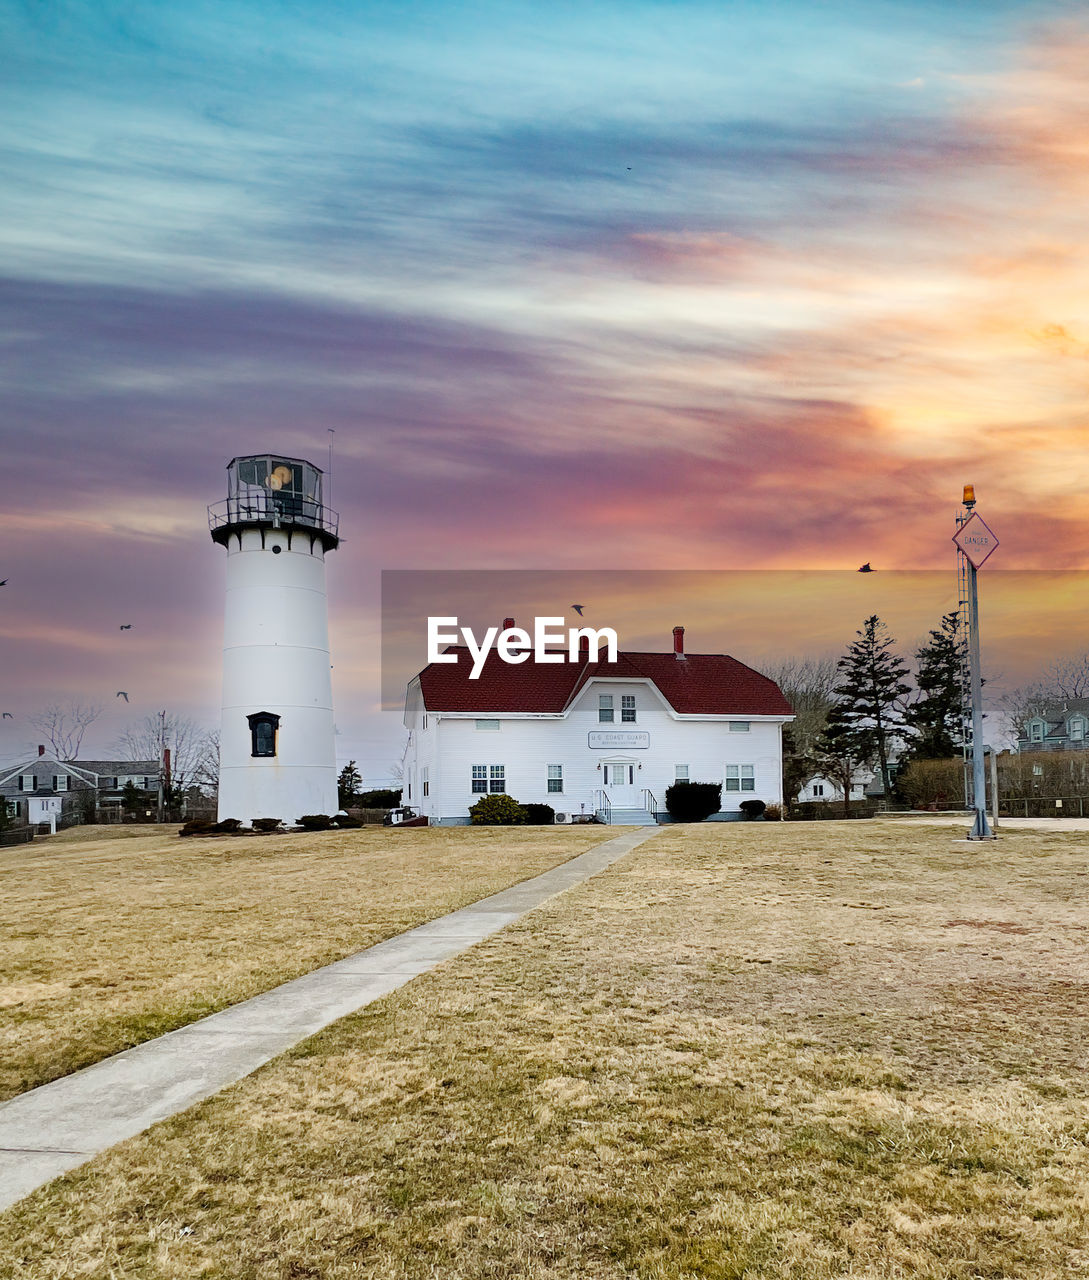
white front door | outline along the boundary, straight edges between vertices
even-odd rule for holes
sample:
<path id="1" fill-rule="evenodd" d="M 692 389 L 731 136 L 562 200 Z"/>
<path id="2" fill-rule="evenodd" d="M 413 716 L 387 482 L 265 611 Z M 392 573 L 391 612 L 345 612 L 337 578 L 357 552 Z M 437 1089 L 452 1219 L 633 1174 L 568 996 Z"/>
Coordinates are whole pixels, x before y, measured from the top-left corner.
<path id="1" fill-rule="evenodd" d="M 613 808 L 640 808 L 639 789 L 636 784 L 636 766 L 629 762 L 603 763 L 603 784 Z"/>

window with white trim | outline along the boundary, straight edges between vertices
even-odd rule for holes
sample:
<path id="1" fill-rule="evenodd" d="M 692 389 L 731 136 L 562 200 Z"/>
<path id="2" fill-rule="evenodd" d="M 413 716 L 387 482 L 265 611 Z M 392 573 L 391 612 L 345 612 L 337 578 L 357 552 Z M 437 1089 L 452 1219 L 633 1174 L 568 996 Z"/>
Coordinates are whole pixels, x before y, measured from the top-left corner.
<path id="1" fill-rule="evenodd" d="M 428 768 L 422 768 L 420 773 L 421 793 L 421 798 L 429 797 L 429 772 Z"/>
<path id="2" fill-rule="evenodd" d="M 1043 723 L 1037 720 L 1032 722 L 1030 726 L 1030 740 L 1034 742 L 1041 742 L 1043 739 Z"/>
<path id="3" fill-rule="evenodd" d="M 755 787 L 754 766 L 750 764 L 735 764 L 725 766 L 725 792 L 754 791 Z"/>
<path id="4" fill-rule="evenodd" d="M 690 766 L 686 764 L 677 764 L 675 767 L 675 782 L 688 782 L 690 779 Z"/>
<path id="5" fill-rule="evenodd" d="M 816 797 L 823 797 L 824 793 L 824 788 L 823 784 L 815 783 L 812 788 L 813 794 Z"/>
<path id="6" fill-rule="evenodd" d="M 1069 723 L 1069 737 L 1071 741 L 1080 741 L 1084 739 L 1086 723 L 1085 719 L 1079 716 L 1071 719 Z"/>
<path id="7" fill-rule="evenodd" d="M 547 766 L 547 791 L 551 794 L 563 794 L 563 766 L 559 764 Z"/>
<path id="8" fill-rule="evenodd" d="M 19 816 L 19 800 L 9 800 L 6 802 L 7 816 L 10 818 L 15 818 Z"/>
<path id="9" fill-rule="evenodd" d="M 1033 776 L 1042 776 L 1044 772 L 1043 766 L 1036 763 L 1033 767 Z"/>
<path id="10" fill-rule="evenodd" d="M 52 780 L 53 782 L 53 790 L 56 792 L 66 792 L 69 788 L 68 784 L 69 780 L 68 775 L 54 775 Z"/>
<path id="11" fill-rule="evenodd" d="M 621 695 L 621 721 L 625 723 L 636 723 L 636 699 L 634 695 Z"/>
<path id="12" fill-rule="evenodd" d="M 750 732 L 750 721 L 729 721 L 728 728 L 728 732 Z"/>
<path id="13" fill-rule="evenodd" d="M 505 772 L 505 764 L 494 764 L 490 765 L 471 765 L 471 790 L 473 794 L 502 793 L 506 791 Z"/>
<path id="14" fill-rule="evenodd" d="M 614 723 L 614 717 L 613 696 L 608 694 L 601 694 L 599 697 L 599 723 Z"/>
<path id="15" fill-rule="evenodd" d="M 497 719 L 475 719 L 475 729 L 478 731 L 500 731 L 500 721 Z"/>
<path id="16" fill-rule="evenodd" d="M 32 792 L 36 790 L 37 782 L 36 775 L 20 775 L 20 790 L 24 792 Z"/>

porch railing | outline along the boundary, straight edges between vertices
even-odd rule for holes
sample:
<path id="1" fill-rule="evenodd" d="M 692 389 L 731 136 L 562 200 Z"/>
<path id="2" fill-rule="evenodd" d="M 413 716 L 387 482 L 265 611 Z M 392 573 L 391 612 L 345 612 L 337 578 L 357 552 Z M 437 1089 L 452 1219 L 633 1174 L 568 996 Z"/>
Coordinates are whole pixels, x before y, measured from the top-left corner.
<path id="1" fill-rule="evenodd" d="M 607 825 L 611 825 L 612 819 L 612 804 L 607 792 L 600 788 L 594 791 L 594 810 L 599 819 Z"/>

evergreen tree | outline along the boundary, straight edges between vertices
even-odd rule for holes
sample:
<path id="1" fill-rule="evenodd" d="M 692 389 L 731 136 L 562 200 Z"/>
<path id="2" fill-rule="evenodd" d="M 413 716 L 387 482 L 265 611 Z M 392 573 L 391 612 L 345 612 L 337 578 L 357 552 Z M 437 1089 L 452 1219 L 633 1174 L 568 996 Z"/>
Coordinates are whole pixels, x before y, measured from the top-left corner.
<path id="1" fill-rule="evenodd" d="M 859 638 L 849 646 L 846 654 L 836 663 L 840 678 L 835 690 L 837 702 L 829 716 L 828 743 L 833 744 L 846 756 L 877 761 L 886 800 L 891 796 L 890 749 L 904 733 L 903 700 L 909 689 L 906 664 L 893 650 L 895 642 L 877 615 L 871 615 L 856 634 Z"/>
<path id="2" fill-rule="evenodd" d="M 910 753 L 916 759 L 948 759 L 960 753 L 963 742 L 963 712 L 965 701 L 966 643 L 959 613 L 951 612 L 942 617 L 940 630 L 931 630 L 929 642 L 916 651 L 917 669 L 916 683 L 921 696 L 906 709 L 905 721 L 917 736 Z"/>
<path id="3" fill-rule="evenodd" d="M 340 808 L 345 809 L 358 803 L 362 788 L 362 779 L 354 760 L 350 760 L 340 773 L 337 780 L 338 790 L 338 803 Z"/>
<path id="4" fill-rule="evenodd" d="M 828 711 L 824 729 L 815 741 L 811 757 L 815 767 L 839 786 L 843 795 L 844 817 L 850 817 L 850 803 L 852 783 L 856 770 L 870 762 L 866 744 L 862 741 L 845 715 L 843 705 L 837 703 Z"/>

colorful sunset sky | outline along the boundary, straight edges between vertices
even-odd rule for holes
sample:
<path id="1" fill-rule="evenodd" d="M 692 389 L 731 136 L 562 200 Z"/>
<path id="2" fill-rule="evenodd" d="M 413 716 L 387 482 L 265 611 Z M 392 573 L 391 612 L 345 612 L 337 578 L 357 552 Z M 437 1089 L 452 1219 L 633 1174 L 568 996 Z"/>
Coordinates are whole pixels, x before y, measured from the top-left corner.
<path id="1" fill-rule="evenodd" d="M 1081 571 L 1089 568 L 1085 472 L 1089 370 L 1089 20 L 1077 3 L 692 3 L 586 0 L 575 3 L 97 3 L 5 4 L 1 8 L 4 183 L 0 184 L 4 374 L 0 587 L 0 762 L 18 761 L 39 739 L 26 717 L 45 703 L 77 697 L 107 705 L 82 754 L 103 755 L 126 722 L 165 708 L 213 725 L 218 713 L 224 553 L 209 540 L 204 507 L 226 495 L 224 465 L 234 455 L 275 450 L 324 465 L 334 430 L 333 500 L 345 540 L 329 561 L 338 752 L 377 782 L 400 751 L 398 716 L 379 710 L 379 581 L 382 570 L 578 570 L 594 574 L 596 623 L 606 626 L 614 594 L 638 642 L 687 622 L 692 647 L 743 658 L 843 649 L 875 602 L 896 613 L 898 571 L 937 571 L 898 638 L 914 645 L 957 593 L 950 537 L 964 481 L 1003 544 L 993 560 L 996 607 L 988 618 L 984 583 L 984 659 L 1004 678 L 1028 678 L 1035 662 L 1089 646 Z M 758 592 L 730 614 L 700 595 L 631 600 L 612 570 L 757 571 L 776 607 L 765 617 Z M 818 589 L 866 560 L 887 576 L 870 596 Z"/>

